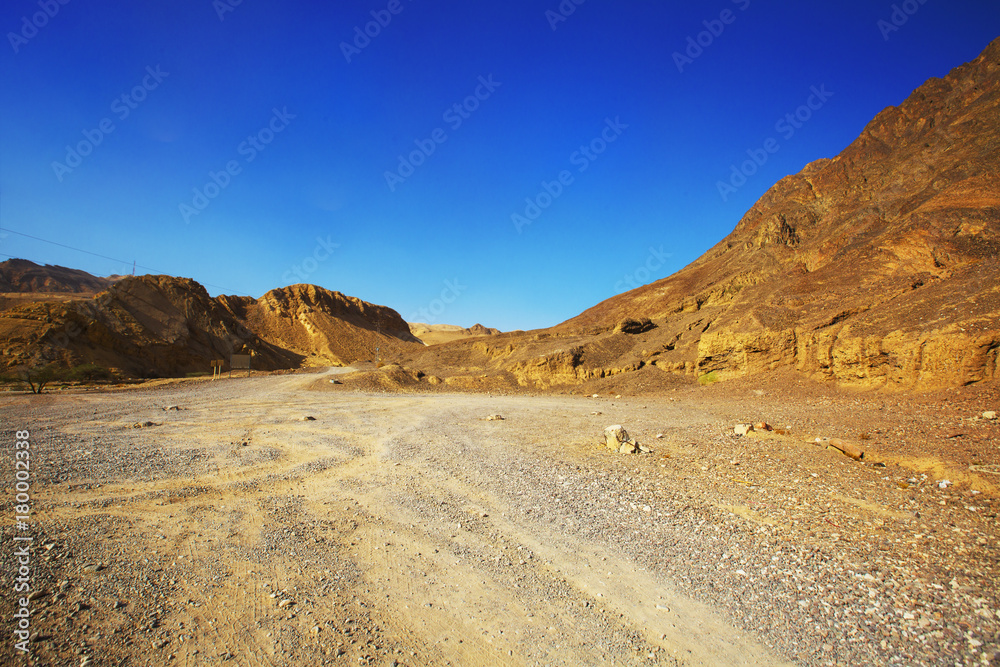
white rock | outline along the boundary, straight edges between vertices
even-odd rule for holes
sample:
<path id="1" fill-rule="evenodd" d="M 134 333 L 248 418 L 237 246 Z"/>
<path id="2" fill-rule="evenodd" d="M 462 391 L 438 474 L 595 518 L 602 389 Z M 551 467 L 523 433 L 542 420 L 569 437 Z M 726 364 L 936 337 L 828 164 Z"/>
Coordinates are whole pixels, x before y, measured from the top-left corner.
<path id="1" fill-rule="evenodd" d="M 997 412 L 993 411 L 982 412 L 982 418 L 988 420 L 997 420 Z"/>
<path id="2" fill-rule="evenodd" d="M 734 433 L 738 436 L 745 436 L 750 432 L 754 430 L 753 424 L 745 423 L 743 424 L 737 424 L 734 428 Z"/>

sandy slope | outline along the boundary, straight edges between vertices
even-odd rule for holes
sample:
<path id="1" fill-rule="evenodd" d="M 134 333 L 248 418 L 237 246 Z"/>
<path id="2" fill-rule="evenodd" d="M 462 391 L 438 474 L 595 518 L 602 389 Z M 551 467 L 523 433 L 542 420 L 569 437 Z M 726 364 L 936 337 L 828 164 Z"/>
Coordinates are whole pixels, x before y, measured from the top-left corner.
<path id="1" fill-rule="evenodd" d="M 784 437 L 740 442 L 719 433 L 728 422 L 725 402 L 437 395 L 402 396 L 308 391 L 316 376 L 276 376 L 181 384 L 136 391 L 1 398 L 5 442 L 21 427 L 31 427 L 38 478 L 34 482 L 36 587 L 44 593 L 33 603 L 37 664 L 77 664 L 82 653 L 104 664 L 154 665 L 415 664 L 774 664 L 787 660 L 805 664 L 974 661 L 997 652 L 996 488 L 972 496 L 969 486 L 942 491 L 928 483 L 903 491 L 896 482 L 911 470 L 873 467 Z M 628 458 L 593 445 L 605 425 L 621 422 L 657 451 Z M 13 510 L 6 491 L 2 509 L 3 541 L 10 541 Z M 4 550 L 0 586 L 9 591 L 13 562 Z M 10 619 L 12 599 L 4 595 L 0 615 Z M 2 480 L 12 480 L 11 461 L 5 461 Z M 0 655 L 11 660 L 11 642 L 3 642 Z M 482 420 L 502 412 L 504 421 Z"/>

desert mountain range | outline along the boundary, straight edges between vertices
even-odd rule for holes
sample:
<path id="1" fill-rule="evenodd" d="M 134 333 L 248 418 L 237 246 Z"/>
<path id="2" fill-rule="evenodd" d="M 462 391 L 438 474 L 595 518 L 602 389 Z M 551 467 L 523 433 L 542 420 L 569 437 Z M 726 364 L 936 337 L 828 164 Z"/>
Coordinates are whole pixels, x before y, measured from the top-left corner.
<path id="1" fill-rule="evenodd" d="M 254 353 L 253 367 L 264 371 L 308 366 L 339 365 L 394 354 L 406 347 L 422 346 L 396 311 L 312 285 L 295 285 L 270 291 L 258 299 L 234 296 L 210 297 L 205 288 L 191 279 L 149 275 L 121 278 L 98 293 L 78 299 L 54 301 L 37 292 L 33 301 L 16 303 L 0 313 L 0 336 L 4 364 L 7 369 L 53 362 L 69 365 L 89 362 L 141 377 L 180 375 L 205 371 L 216 358 L 228 362 L 231 354 Z M 52 273 L 62 274 L 59 266 Z"/>
<path id="2" fill-rule="evenodd" d="M 381 357 L 399 362 L 416 382 L 433 375 L 463 387 L 501 384 L 539 388 L 574 385 L 629 373 L 714 381 L 788 368 L 810 378 L 849 385 L 925 389 L 997 380 L 1000 335 L 1000 40 L 996 40 L 975 60 L 921 86 L 898 106 L 882 110 L 844 151 L 831 159 L 820 159 L 775 184 L 740 220 L 733 232 L 677 274 L 609 299 L 551 329 L 501 334 L 493 330 L 406 324 L 396 311 L 309 284 L 275 289 L 260 298 L 211 296 L 193 280 L 161 276 L 104 279 L 61 267 L 42 267 L 17 259 L 0 264 L 0 289 L 6 293 L 0 318 L 1 361 L 7 369 L 48 360 L 68 364 L 91 361 L 133 374 L 171 375 L 206 370 L 209 360 L 252 348 L 261 370 L 344 364 Z"/>

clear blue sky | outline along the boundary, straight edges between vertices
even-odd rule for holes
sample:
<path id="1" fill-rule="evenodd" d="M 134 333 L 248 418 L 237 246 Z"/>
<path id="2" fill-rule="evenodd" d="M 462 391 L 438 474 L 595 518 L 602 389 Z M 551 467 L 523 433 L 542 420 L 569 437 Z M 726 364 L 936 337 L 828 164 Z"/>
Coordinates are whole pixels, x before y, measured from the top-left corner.
<path id="1" fill-rule="evenodd" d="M 396 309 L 407 319 L 525 329 L 554 325 L 630 286 L 664 277 L 688 264 L 726 234 L 769 186 L 813 160 L 838 154 L 883 107 L 897 104 L 924 81 L 974 58 L 1000 31 L 1000 4 L 993 0 L 908 0 L 894 17 L 893 2 L 781 3 L 741 0 L 689 3 L 586 0 L 558 22 L 559 0 L 484 2 L 426 0 L 315 2 L 176 0 L 156 3 L 119 0 L 7 0 L 0 11 L 0 90 L 0 226 L 124 261 L 107 260 L 9 233 L 0 238 L 0 253 L 107 274 L 131 271 L 131 263 L 203 282 L 211 293 L 261 294 L 274 287 L 308 281 Z M 770 138 L 778 150 L 724 201 L 717 185 Z M 810 101 L 816 107 L 799 127 L 775 123 Z M 703 32 L 701 52 L 679 67 L 675 57 Z M 526 197 L 548 207 L 534 212 Z"/>

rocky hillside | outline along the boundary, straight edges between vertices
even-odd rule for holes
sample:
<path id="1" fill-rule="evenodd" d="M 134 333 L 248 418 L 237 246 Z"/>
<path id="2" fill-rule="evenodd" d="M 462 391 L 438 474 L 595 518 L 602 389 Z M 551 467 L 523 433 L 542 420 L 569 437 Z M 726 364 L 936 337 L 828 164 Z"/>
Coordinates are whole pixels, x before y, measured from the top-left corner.
<path id="1" fill-rule="evenodd" d="M 926 389 L 997 380 L 1000 343 L 1000 102 L 1000 43 L 997 39 L 976 60 L 953 70 L 945 79 L 930 79 L 900 105 L 883 110 L 839 156 L 810 163 L 800 173 L 780 180 L 744 216 L 733 232 L 693 263 L 673 276 L 607 300 L 553 329 L 450 344 L 433 358 L 425 354 L 407 360 L 419 366 L 463 366 L 471 373 L 500 371 L 526 386 L 570 384 L 649 367 L 711 381 L 776 369 L 794 369 L 811 378 L 853 385 Z"/>
<path id="2" fill-rule="evenodd" d="M 270 291 L 260 298 L 221 296 L 218 301 L 236 318 L 265 341 L 301 356 L 305 365 L 345 365 L 360 359 L 371 359 L 396 353 L 420 343 L 398 313 L 390 308 L 376 305 L 313 285 L 300 284 Z"/>
<path id="3" fill-rule="evenodd" d="M 6 369 L 56 362 L 66 366 L 92 362 L 130 375 L 143 377 L 170 376 L 209 371 L 212 359 L 229 360 L 231 354 L 254 353 L 253 368 L 268 370 L 295 368 L 305 365 L 347 363 L 360 359 L 374 359 L 374 347 L 395 351 L 407 346 L 420 346 L 396 312 L 314 286 L 299 285 L 270 292 L 259 299 L 240 297 L 211 297 L 201 285 L 189 279 L 161 276 L 126 277 L 92 298 L 64 301 L 34 301 L 0 312 L 0 361 Z M 381 318 L 382 333 L 376 332 Z"/>

